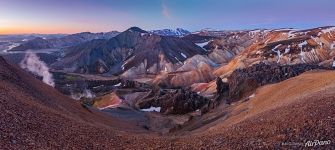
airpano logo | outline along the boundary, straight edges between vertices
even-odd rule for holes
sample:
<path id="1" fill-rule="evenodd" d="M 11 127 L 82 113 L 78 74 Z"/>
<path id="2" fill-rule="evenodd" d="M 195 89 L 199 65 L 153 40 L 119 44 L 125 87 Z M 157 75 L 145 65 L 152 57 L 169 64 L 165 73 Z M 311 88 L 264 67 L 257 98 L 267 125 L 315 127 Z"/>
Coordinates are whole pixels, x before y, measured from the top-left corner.
<path id="1" fill-rule="evenodd" d="M 312 147 L 319 146 L 330 145 L 331 143 L 331 141 L 329 140 L 323 141 L 315 140 L 313 141 L 308 141 L 305 143 L 305 147 Z"/>
<path id="2" fill-rule="evenodd" d="M 300 146 L 309 147 L 324 146 L 329 145 L 331 144 L 331 140 L 324 140 L 326 141 L 318 140 L 311 140 L 313 141 L 308 141 L 304 143 L 305 142 L 284 142 L 280 145 L 285 146 Z"/>

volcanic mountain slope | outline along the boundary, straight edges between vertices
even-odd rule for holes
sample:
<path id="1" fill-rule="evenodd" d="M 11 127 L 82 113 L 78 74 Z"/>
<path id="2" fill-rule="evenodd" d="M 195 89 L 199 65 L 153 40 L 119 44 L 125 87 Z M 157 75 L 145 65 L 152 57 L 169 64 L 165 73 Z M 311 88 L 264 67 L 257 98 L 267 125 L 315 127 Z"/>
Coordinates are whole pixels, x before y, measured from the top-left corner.
<path id="1" fill-rule="evenodd" d="M 159 85 L 163 87 L 186 87 L 191 85 L 195 83 L 199 83 L 208 82 L 214 79 L 215 77 L 213 74 L 214 68 L 218 66 L 219 65 L 212 61 L 206 56 L 200 55 L 196 55 L 186 60 L 183 65 L 179 67 L 176 71 L 172 72 L 163 72 L 153 77 L 153 78 L 150 83 Z"/>
<path id="2" fill-rule="evenodd" d="M 253 30 L 231 31 L 222 31 L 222 34 L 209 42 L 204 44 L 203 48 L 205 48 L 209 53 L 209 58 L 217 63 L 221 64 L 222 63 L 228 63 L 230 60 L 243 51 L 248 47 L 258 41 L 264 39 L 264 38 L 269 32 L 269 30 L 267 30 L 261 29 L 263 30 L 257 29 L 259 30 Z M 196 34 L 198 35 L 202 35 L 201 32 Z"/>
<path id="3" fill-rule="evenodd" d="M 335 112 L 334 99 L 335 84 L 333 83 L 335 75 L 333 71 L 323 71 L 307 73 L 285 81 L 281 83 L 265 86 L 256 91 L 255 96 L 245 103 L 235 103 L 225 111 L 229 116 L 215 117 L 223 109 L 215 109 L 219 112 L 210 113 L 199 120 L 202 125 L 198 128 L 188 128 L 191 130 L 182 130 L 169 136 L 156 136 L 152 134 L 135 134 L 134 132 L 145 132 L 128 122 L 106 116 L 91 109 L 87 109 L 72 100 L 65 97 L 18 68 L 7 63 L 0 57 L 0 89 L 1 108 L 0 127 L 1 137 L 0 146 L 5 149 L 124 149 L 235 149 L 258 148 L 305 148 L 305 142 L 314 140 L 327 141 L 335 138 L 333 125 L 335 121 L 333 116 Z M 303 144 L 298 146 L 291 146 L 283 145 L 283 142 L 297 142 Z M 317 148 L 329 148 L 334 147 L 334 142 L 329 144 Z M 180 136 L 178 133 L 186 135 Z"/>
<path id="4" fill-rule="evenodd" d="M 202 55 L 207 54 L 205 50 L 199 47 L 190 41 L 175 37 L 153 35 L 137 27 L 133 27 L 108 40 L 94 40 L 77 46 L 71 47 L 65 50 L 66 56 L 61 60 L 51 66 L 56 69 L 70 70 L 68 71 L 73 72 L 100 74 L 104 73 L 111 74 L 122 74 L 122 76 L 131 78 L 143 74 L 156 74 L 162 71 L 170 72 L 176 70 L 186 59 L 198 54 Z"/>
<path id="5" fill-rule="evenodd" d="M 256 42 L 251 45 L 229 62 L 227 65 L 223 66 L 215 71 L 214 74 L 223 78 L 228 76 L 234 70 L 238 68 L 243 68 L 259 62 L 269 63 L 288 64 L 288 65 L 293 64 L 307 63 L 308 64 L 318 64 L 327 66 L 331 66 L 332 62 L 332 58 L 334 57 L 335 31 L 335 27 L 322 27 L 318 28 L 304 30 L 282 29 L 269 31 L 263 39 Z"/>
<path id="6" fill-rule="evenodd" d="M 335 32 L 334 27 L 320 27 L 316 28 L 303 30 L 288 29 L 264 30 L 257 30 L 257 32 L 262 32 L 260 38 L 256 38 L 254 42 L 232 58 L 227 64 L 215 69 L 214 76 L 219 76 L 225 80 L 237 69 L 246 68 L 259 63 L 284 65 L 303 64 L 315 64 L 327 67 L 332 67 L 334 55 Z M 214 81 L 201 85 L 193 85 L 194 88 L 201 88 L 206 94 L 215 93 L 215 88 L 216 86 Z M 215 41 L 205 46 L 211 46 Z"/>
<path id="7" fill-rule="evenodd" d="M 76 45 L 81 43 L 95 39 L 108 39 L 114 37 L 120 32 L 114 31 L 111 32 L 101 33 L 95 33 L 85 32 L 74 34 L 73 34 L 58 38 L 53 38 L 47 39 L 39 37 L 33 39 L 28 41 L 27 42 L 20 45 L 11 49 L 13 51 L 18 51 L 33 50 L 42 49 L 55 48 L 59 48 Z"/>

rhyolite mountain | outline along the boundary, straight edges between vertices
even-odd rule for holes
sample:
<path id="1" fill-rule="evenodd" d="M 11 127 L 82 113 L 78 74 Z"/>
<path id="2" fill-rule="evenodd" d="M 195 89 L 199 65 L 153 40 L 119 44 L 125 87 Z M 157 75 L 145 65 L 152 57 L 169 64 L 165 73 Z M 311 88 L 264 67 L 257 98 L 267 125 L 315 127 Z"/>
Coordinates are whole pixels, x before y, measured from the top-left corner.
<path id="1" fill-rule="evenodd" d="M 216 70 L 214 74 L 219 76 L 224 77 L 228 75 L 234 70 L 239 68 L 243 68 L 262 62 L 269 64 L 294 65 L 292 64 L 317 64 L 330 67 L 332 65 L 333 59 L 335 55 L 335 46 L 335 27 L 327 26 L 325 27 L 321 27 L 310 29 L 303 30 L 287 29 L 280 29 L 263 31 L 263 36 L 254 41 L 247 47 L 237 55 L 226 65 Z M 220 47 L 220 45 L 214 43 L 214 42 L 209 44 L 210 47 Z M 262 31 L 258 30 L 257 33 L 258 34 Z"/>
<path id="2" fill-rule="evenodd" d="M 71 72 L 97 74 L 107 73 L 110 74 L 122 74 L 126 76 L 134 76 L 140 74 L 155 74 L 164 71 L 172 71 L 183 65 L 182 62 L 191 57 L 198 54 L 202 55 L 206 54 L 206 51 L 189 40 L 185 40 L 177 37 L 167 36 L 163 36 L 152 34 L 137 27 L 133 27 L 108 40 L 104 39 L 94 40 L 64 49 L 65 57 L 51 66 L 55 69 L 59 69 Z"/>
<path id="3" fill-rule="evenodd" d="M 61 37 L 51 38 L 47 38 L 37 37 L 26 42 L 18 46 L 11 49 L 12 51 L 16 51 L 35 50 L 40 49 L 57 48 L 61 48 L 69 46 L 73 46 L 84 42 L 93 40 L 94 39 L 108 39 L 113 37 L 120 33 L 116 31 L 112 31 L 110 32 L 102 33 L 97 33 L 85 32 L 73 34 Z"/>
<path id="4" fill-rule="evenodd" d="M 335 28 L 331 26 L 326 26 L 311 29 L 299 30 L 288 28 L 265 30 L 258 30 L 238 32 L 238 33 L 232 36 L 224 36 L 209 42 L 209 43 L 203 47 L 210 53 L 208 58 L 220 58 L 219 60 L 223 60 L 228 63 L 216 69 L 212 74 L 217 77 L 227 80 L 235 70 L 247 68 L 257 64 L 262 63 L 269 65 L 293 65 L 302 64 L 317 65 L 327 67 L 332 67 L 334 61 L 335 51 Z M 216 86 L 214 82 L 211 82 L 206 85 L 192 85 L 196 90 L 208 94 L 215 92 L 215 88 Z M 216 55 L 220 57 L 212 57 Z M 226 60 L 221 58 L 226 58 Z"/>

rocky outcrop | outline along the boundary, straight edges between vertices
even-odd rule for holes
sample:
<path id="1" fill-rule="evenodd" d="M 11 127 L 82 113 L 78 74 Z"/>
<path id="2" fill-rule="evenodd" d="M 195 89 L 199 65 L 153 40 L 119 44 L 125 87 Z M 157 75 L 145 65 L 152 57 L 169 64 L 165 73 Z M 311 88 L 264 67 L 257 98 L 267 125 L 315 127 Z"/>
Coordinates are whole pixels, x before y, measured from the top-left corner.
<path id="1" fill-rule="evenodd" d="M 217 93 L 215 98 L 215 102 L 219 104 L 219 103 L 223 101 L 225 103 L 227 103 L 227 99 L 229 92 L 229 84 L 225 82 L 224 83 L 220 77 L 217 77 L 216 80 L 216 89 Z"/>
<path id="2" fill-rule="evenodd" d="M 286 65 L 282 66 L 278 65 L 269 65 L 262 63 L 260 63 L 244 69 L 240 69 L 236 70 L 228 77 L 229 89 L 229 94 L 228 103 L 240 100 L 244 97 L 251 95 L 258 87 L 268 84 L 276 83 L 293 77 L 297 76 L 302 73 L 310 70 L 319 69 L 331 69 L 316 65 L 301 64 L 293 65 Z"/>
<path id="3" fill-rule="evenodd" d="M 182 89 L 168 90 L 164 90 L 160 89 L 157 87 L 157 88 L 152 90 L 146 97 L 140 100 L 138 100 L 136 106 L 140 108 L 138 109 L 143 109 L 153 107 L 161 107 L 160 112 L 160 113 L 165 114 L 184 114 L 195 111 L 200 111 L 204 112 L 207 111 L 208 106 L 210 102 L 210 100 L 206 98 L 201 96 L 196 93 L 189 90 Z"/>
<path id="4" fill-rule="evenodd" d="M 209 101 L 208 99 L 203 97 L 199 95 L 194 92 L 185 90 L 184 89 L 180 89 L 170 93 L 162 99 L 161 104 L 161 113 L 168 114 L 183 114 L 194 111 L 200 109 L 206 105 L 208 105 Z"/>

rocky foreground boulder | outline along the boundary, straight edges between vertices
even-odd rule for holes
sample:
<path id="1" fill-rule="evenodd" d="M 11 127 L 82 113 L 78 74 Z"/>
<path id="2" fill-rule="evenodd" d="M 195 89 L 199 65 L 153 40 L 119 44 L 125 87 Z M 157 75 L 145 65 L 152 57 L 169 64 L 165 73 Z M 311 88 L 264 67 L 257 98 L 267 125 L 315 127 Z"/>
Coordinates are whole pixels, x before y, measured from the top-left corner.
<path id="1" fill-rule="evenodd" d="M 199 95 L 194 92 L 182 89 L 180 89 L 173 92 L 174 93 L 169 93 L 169 97 L 168 95 L 165 100 L 164 98 L 161 102 L 161 112 L 165 114 L 184 114 L 190 112 L 195 111 L 202 108 L 204 106 L 208 105 L 210 100 Z"/>

